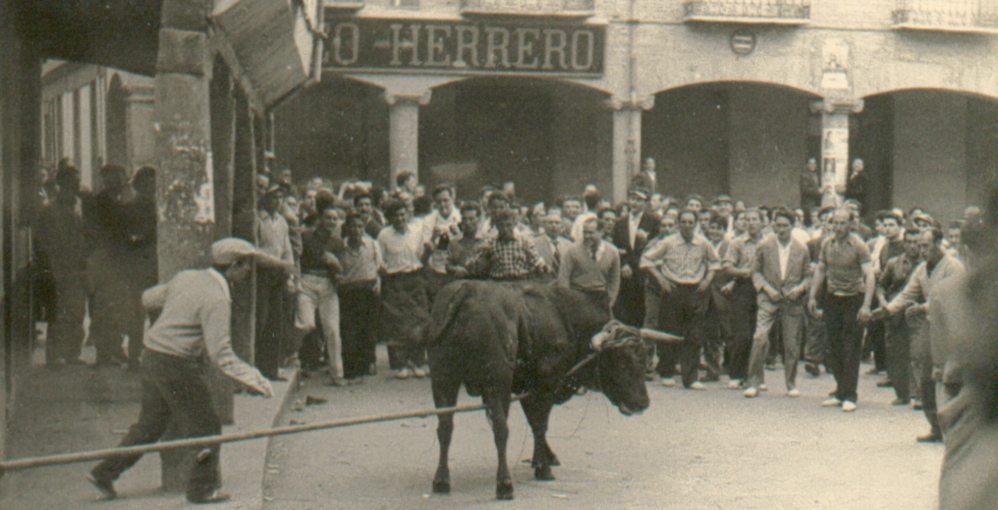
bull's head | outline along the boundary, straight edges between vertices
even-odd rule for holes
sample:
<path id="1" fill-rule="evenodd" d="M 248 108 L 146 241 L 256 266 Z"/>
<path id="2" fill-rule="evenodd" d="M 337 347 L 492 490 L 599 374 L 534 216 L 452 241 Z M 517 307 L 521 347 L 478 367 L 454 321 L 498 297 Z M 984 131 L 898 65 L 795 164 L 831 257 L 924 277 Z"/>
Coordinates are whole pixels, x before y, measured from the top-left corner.
<path id="1" fill-rule="evenodd" d="M 597 376 L 602 391 L 621 413 L 628 416 L 633 414 L 640 413 L 650 405 L 644 375 L 647 359 L 650 353 L 641 337 L 639 330 L 625 325 L 617 321 L 611 321 L 598 333 L 592 339 L 592 345 L 598 354 L 595 359 Z"/>

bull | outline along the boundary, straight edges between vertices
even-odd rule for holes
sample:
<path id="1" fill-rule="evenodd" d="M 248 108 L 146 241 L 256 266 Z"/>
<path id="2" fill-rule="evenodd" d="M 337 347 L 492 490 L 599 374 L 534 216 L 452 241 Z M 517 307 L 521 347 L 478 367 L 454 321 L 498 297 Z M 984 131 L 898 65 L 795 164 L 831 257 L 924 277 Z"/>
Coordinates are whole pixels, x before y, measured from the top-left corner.
<path id="1" fill-rule="evenodd" d="M 443 288 L 435 299 L 427 336 L 434 403 L 437 408 L 455 406 L 461 385 L 473 396 L 481 396 L 493 431 L 498 458 L 496 493 L 498 499 L 512 499 L 514 491 L 506 457 L 508 431 L 507 418 L 512 394 L 530 394 L 520 402 L 535 438 L 532 463 L 536 480 L 554 480 L 551 467 L 560 464 L 546 440 L 549 415 L 554 405 L 565 402 L 581 388 L 599 390 L 625 415 L 638 414 L 650 405 L 643 375 L 648 354 L 644 343 L 634 336 L 620 335 L 624 328 L 612 321 L 610 314 L 578 291 L 540 283 L 517 284 L 459 280 Z M 437 432 L 440 445 L 440 458 L 432 486 L 434 493 L 445 494 L 450 492 L 448 455 L 453 429 L 453 414 L 439 415 Z M 595 352 L 594 360 L 571 373 L 571 369 Z"/>

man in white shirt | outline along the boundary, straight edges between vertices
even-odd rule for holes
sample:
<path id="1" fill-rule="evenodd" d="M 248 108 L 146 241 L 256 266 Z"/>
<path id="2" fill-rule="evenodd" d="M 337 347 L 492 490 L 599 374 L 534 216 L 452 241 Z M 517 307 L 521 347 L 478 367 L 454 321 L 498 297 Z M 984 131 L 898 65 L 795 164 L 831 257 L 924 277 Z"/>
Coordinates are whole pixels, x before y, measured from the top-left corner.
<path id="1" fill-rule="evenodd" d="M 406 379 L 412 376 L 423 377 L 427 374 L 425 352 L 419 347 L 424 329 L 428 323 L 430 302 L 425 278 L 422 273 L 425 262 L 433 248 L 432 239 L 427 241 L 420 229 L 412 228 L 405 205 L 402 201 L 391 200 L 383 207 L 390 226 L 383 229 L 377 239 L 383 257 L 382 278 L 382 337 L 388 341 L 390 365 L 399 379 Z"/>
<path id="2" fill-rule="evenodd" d="M 281 340 L 289 333 L 290 316 L 289 281 L 287 271 L 266 267 L 257 267 L 257 300 L 256 315 L 255 364 L 265 376 L 272 380 L 283 380 L 279 374 L 279 365 L 285 355 Z M 260 251 L 293 267 L 294 259 L 290 238 L 290 230 L 286 220 L 280 211 L 283 197 L 283 189 L 275 184 L 270 187 L 262 198 L 257 223 L 257 237 Z"/>

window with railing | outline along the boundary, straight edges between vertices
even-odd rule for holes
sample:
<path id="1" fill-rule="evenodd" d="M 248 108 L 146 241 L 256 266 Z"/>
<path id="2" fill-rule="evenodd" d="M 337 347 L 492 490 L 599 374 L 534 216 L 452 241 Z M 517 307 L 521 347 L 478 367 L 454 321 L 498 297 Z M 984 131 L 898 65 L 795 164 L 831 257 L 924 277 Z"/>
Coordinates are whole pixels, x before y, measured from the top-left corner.
<path id="1" fill-rule="evenodd" d="M 894 23 L 897 28 L 927 30 L 981 32 L 998 32 L 998 0 L 897 0 L 897 7 L 894 12 Z"/>
<path id="2" fill-rule="evenodd" d="M 778 24 L 798 25 L 807 23 L 810 19 L 810 0 L 692 0 L 684 3 L 684 20 L 694 22 L 712 22 Z"/>
<path id="3" fill-rule="evenodd" d="M 526 15 L 565 16 L 588 16 L 594 14 L 594 0 L 461 0 L 461 9 L 464 14 Z"/>
<path id="4" fill-rule="evenodd" d="M 350 10 L 358 10 L 364 7 L 364 0 L 324 0 L 323 5 L 328 8 Z"/>

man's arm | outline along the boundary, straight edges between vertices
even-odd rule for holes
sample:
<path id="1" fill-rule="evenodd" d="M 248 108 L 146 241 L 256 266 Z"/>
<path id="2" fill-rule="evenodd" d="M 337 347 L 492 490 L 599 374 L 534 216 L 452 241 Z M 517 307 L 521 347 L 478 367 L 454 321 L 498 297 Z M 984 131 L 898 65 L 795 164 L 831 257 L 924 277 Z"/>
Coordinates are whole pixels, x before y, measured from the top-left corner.
<path id="1" fill-rule="evenodd" d="M 572 271 L 574 270 L 574 258 L 571 252 L 562 255 L 561 261 L 557 276 L 557 286 L 565 288 L 570 288 L 570 283 Z"/>
<path id="2" fill-rule="evenodd" d="M 218 298 L 206 305 L 202 318 L 202 327 L 206 349 L 209 359 L 228 377 L 248 387 L 255 392 L 268 397 L 272 396 L 272 389 L 269 383 L 260 373 L 257 369 L 247 364 L 237 357 L 232 349 L 230 333 L 231 329 L 231 303 L 227 300 Z"/>
<path id="3" fill-rule="evenodd" d="M 924 269 L 924 262 L 911 274 L 905 286 L 884 308 L 888 314 L 894 315 L 908 307 L 917 303 L 925 297 L 924 290 L 922 284 L 922 275 L 920 274 Z"/>
<path id="4" fill-rule="evenodd" d="M 778 296 L 779 292 L 766 278 L 764 274 L 765 251 L 760 249 L 755 258 L 752 271 L 752 282 L 757 292 L 765 292 L 768 297 L 773 300 L 774 296 Z"/>
<path id="5" fill-rule="evenodd" d="M 160 284 L 149 288 L 144 291 L 141 298 L 143 308 L 147 314 L 152 314 L 159 313 L 165 305 L 167 296 L 168 286 L 167 284 Z"/>
<path id="6" fill-rule="evenodd" d="M 616 250 L 608 250 L 611 254 L 611 266 L 609 270 L 607 289 L 610 300 L 610 306 L 613 306 L 619 293 L 621 278 L 621 263 L 619 255 Z"/>

